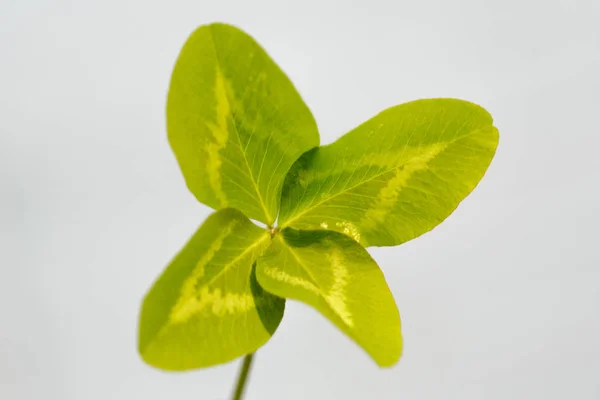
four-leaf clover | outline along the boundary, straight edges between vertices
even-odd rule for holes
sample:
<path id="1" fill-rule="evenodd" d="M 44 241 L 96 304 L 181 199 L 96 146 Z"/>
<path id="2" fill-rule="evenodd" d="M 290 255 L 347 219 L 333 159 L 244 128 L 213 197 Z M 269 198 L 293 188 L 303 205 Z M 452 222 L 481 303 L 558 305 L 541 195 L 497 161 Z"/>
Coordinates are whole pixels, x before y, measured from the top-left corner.
<path id="1" fill-rule="evenodd" d="M 395 365 L 402 352 L 400 316 L 382 272 L 365 248 L 369 246 L 395 246 L 424 234 L 442 222 L 475 187 L 487 170 L 497 147 L 498 133 L 489 114 L 476 104 L 454 99 L 419 100 L 387 109 L 330 144 L 319 148 L 319 135 L 314 118 L 288 78 L 251 37 L 230 25 L 214 24 L 197 28 L 184 46 L 174 68 L 167 103 L 167 128 L 169 141 L 191 192 L 204 204 L 217 210 L 206 220 L 154 284 L 143 302 L 139 331 L 139 350 L 145 362 L 165 370 L 186 370 L 220 364 L 254 352 L 268 341 L 283 317 L 286 297 L 310 304 L 363 348 L 379 366 Z"/>

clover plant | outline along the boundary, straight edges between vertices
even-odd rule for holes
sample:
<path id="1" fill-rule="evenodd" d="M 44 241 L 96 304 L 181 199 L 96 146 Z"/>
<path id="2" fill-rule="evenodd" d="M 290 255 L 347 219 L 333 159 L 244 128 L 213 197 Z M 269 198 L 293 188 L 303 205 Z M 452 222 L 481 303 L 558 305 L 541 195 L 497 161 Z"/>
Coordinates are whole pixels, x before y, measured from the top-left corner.
<path id="1" fill-rule="evenodd" d="M 139 352 L 146 363 L 163 370 L 180 371 L 213 366 L 246 356 L 235 397 L 240 399 L 253 354 L 273 336 L 283 316 L 286 299 L 294 299 L 312 306 L 359 345 L 380 367 L 394 366 L 403 351 L 399 311 L 381 270 L 365 248 L 372 246 L 396 246 L 422 235 L 441 223 L 478 184 L 492 160 L 498 143 L 498 133 L 488 112 L 473 103 L 455 99 L 423 99 L 388 108 L 328 145 L 321 146 L 315 119 L 286 75 L 249 35 L 230 25 L 218 23 L 199 27 L 186 42 L 173 69 L 166 109 L 168 138 L 189 189 L 199 201 L 215 210 L 192 236 L 147 293 L 142 306 L 139 327 Z"/>

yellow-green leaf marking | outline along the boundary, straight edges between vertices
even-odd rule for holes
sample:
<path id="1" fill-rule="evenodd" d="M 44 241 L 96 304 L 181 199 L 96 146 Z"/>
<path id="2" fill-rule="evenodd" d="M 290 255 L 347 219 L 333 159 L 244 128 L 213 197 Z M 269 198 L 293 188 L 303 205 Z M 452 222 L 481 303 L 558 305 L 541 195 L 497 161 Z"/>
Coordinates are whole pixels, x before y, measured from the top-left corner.
<path id="1" fill-rule="evenodd" d="M 331 231 L 299 231 L 287 228 L 275 237 L 272 244 L 257 262 L 257 280 L 265 290 L 278 296 L 299 300 L 314 307 L 357 343 L 381 366 L 390 366 L 397 362 L 401 354 L 402 344 L 399 313 L 381 270 L 363 247 L 345 235 Z"/>
<path id="2" fill-rule="evenodd" d="M 267 231 L 256 226 L 238 210 L 224 209 L 211 215 L 170 264 L 145 297 L 142 308 L 139 331 L 139 351 L 146 362 L 156 367 L 168 370 L 183 370 L 210 366 L 226 362 L 254 351 L 263 345 L 275 331 L 283 315 L 284 300 L 265 292 L 257 283 L 253 267 L 255 261 L 270 243 L 270 236 Z"/>
<path id="3" fill-rule="evenodd" d="M 330 145 L 315 149 L 302 156 L 292 168 L 286 179 L 282 194 L 279 224 L 299 229 L 329 229 L 341 232 L 366 246 L 392 246 L 408 241 L 432 229 L 444 220 L 475 187 L 483 176 L 495 153 L 498 141 L 498 131 L 492 124 L 492 117 L 482 108 L 469 102 L 452 99 L 431 99 L 416 101 L 389 108 L 345 135 Z"/>
<path id="4" fill-rule="evenodd" d="M 293 163 L 307 150 L 319 145 L 317 126 L 311 113 L 287 77 L 252 38 L 235 27 L 223 24 L 213 24 L 198 28 L 184 45 L 173 71 L 167 102 L 167 123 L 168 137 L 189 188 L 199 201 L 215 209 L 230 207 L 239 209 L 250 218 L 272 225 L 277 216 L 279 196 L 285 175 Z"/>

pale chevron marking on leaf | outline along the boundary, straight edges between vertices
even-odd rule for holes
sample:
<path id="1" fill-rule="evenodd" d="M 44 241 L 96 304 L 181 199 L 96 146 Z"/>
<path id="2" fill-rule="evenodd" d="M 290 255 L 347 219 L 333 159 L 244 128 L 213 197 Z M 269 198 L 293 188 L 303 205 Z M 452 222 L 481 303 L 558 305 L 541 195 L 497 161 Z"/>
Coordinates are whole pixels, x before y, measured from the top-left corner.
<path id="1" fill-rule="evenodd" d="M 301 287 L 317 295 L 321 295 L 321 293 L 317 286 L 305 279 L 295 276 L 291 275 L 284 271 L 277 268 L 269 267 L 265 267 L 264 270 L 265 274 L 277 281 L 294 286 Z"/>
<path id="2" fill-rule="evenodd" d="M 350 327 L 354 326 L 352 315 L 347 306 L 347 298 L 345 293 L 345 289 L 349 282 L 348 279 L 349 277 L 347 269 L 344 264 L 341 255 L 338 250 L 334 247 L 330 256 L 328 257 L 331 263 L 333 278 L 333 285 L 325 296 L 325 299 L 330 306 L 346 324 Z"/>
<path id="3" fill-rule="evenodd" d="M 205 267 L 208 263 L 221 248 L 223 243 L 224 238 L 228 236 L 239 222 L 238 220 L 231 220 L 230 223 L 222 228 L 206 252 L 197 263 L 193 271 L 183 284 L 180 297 L 174 306 L 171 312 L 171 320 L 182 322 L 190 317 L 192 313 L 192 308 L 190 305 L 194 303 L 196 299 L 196 286 L 198 282 L 204 275 L 205 271 Z"/>
<path id="4" fill-rule="evenodd" d="M 174 323 L 181 323 L 186 321 L 193 316 L 205 310 L 208 305 L 212 305 L 212 310 L 216 315 L 221 316 L 235 311 L 242 312 L 247 311 L 255 307 L 254 300 L 250 294 L 250 304 L 245 294 L 226 293 L 222 296 L 219 287 L 213 290 L 209 289 L 210 285 L 225 273 L 231 266 L 235 265 L 246 256 L 251 253 L 267 239 L 270 235 L 263 235 L 248 247 L 243 250 L 240 254 L 226 264 L 216 275 L 212 276 L 208 282 L 203 282 L 201 288 L 196 288 L 200 279 L 202 278 L 205 265 L 211 260 L 222 245 L 223 238 L 229 234 L 235 224 L 231 224 L 226 230 L 225 234 L 219 235 L 207 253 L 198 264 L 192 276 L 185 281 L 180 298 L 172 310 L 170 316 L 170 321 Z"/>
<path id="5" fill-rule="evenodd" d="M 207 168 L 210 184 L 222 208 L 227 206 L 227 199 L 222 189 L 221 170 L 222 161 L 220 151 L 226 147 L 228 138 L 228 125 L 227 120 L 230 115 L 230 110 L 224 79 L 217 67 L 215 82 L 216 112 L 216 124 L 208 123 L 207 124 L 215 141 L 211 141 L 206 145 L 207 159 Z"/>
<path id="6" fill-rule="evenodd" d="M 302 287 L 320 296 L 339 317 L 350 327 L 354 326 L 352 316 L 347 306 L 347 299 L 345 295 L 345 288 L 348 283 L 348 272 L 342 261 L 342 257 L 338 250 L 334 247 L 331 255 L 327 256 L 331 266 L 333 283 L 330 289 L 326 292 L 318 286 L 306 280 L 292 276 L 283 271 L 279 271 L 278 274 L 281 278 L 283 282 Z M 289 252 L 312 279 L 316 282 L 315 277 L 292 248 L 289 246 L 285 245 Z"/>
<path id="7" fill-rule="evenodd" d="M 430 161 L 446 148 L 446 144 L 438 143 L 430 146 L 417 157 L 412 158 L 409 162 L 397 168 L 395 174 L 388 182 L 386 186 L 381 189 L 377 197 L 378 200 L 375 205 L 369 208 L 365 214 L 359 225 L 366 229 L 370 229 L 374 228 L 385 221 L 386 217 L 390 212 L 396 203 L 400 192 L 406 187 L 409 180 L 415 172 L 426 170 Z"/>
<path id="8" fill-rule="evenodd" d="M 296 213 L 284 223 L 284 226 L 293 226 L 293 223 L 305 215 L 316 209 L 320 206 L 343 194 L 348 194 L 353 190 L 367 183 L 379 178 L 389 172 L 413 165 L 417 166 L 423 163 L 424 158 L 428 162 L 445 149 L 449 144 L 441 142 L 425 146 L 409 147 L 405 147 L 401 153 L 383 153 L 382 155 L 385 162 L 377 161 L 376 154 L 361 156 L 357 163 L 351 165 L 352 170 L 352 174 L 342 187 L 336 193 L 330 194 L 337 185 L 337 181 L 332 185 L 327 193 L 321 193 L 317 202 L 314 202 L 315 198 L 313 198 L 310 204 L 301 211 Z M 302 176 L 303 183 L 300 186 L 307 185 L 314 181 L 322 181 L 331 175 L 330 172 L 320 172 L 324 179 L 312 172 Z M 379 167 L 374 174 L 366 173 L 358 180 L 354 182 L 352 178 L 358 168 L 368 166 L 370 171 L 372 167 Z M 336 172 L 340 172 L 351 171 L 345 162 L 344 167 L 336 169 Z M 393 168 L 386 162 L 392 160 Z M 367 158 L 369 163 L 362 161 Z M 299 171 L 299 176 L 304 172 Z"/>

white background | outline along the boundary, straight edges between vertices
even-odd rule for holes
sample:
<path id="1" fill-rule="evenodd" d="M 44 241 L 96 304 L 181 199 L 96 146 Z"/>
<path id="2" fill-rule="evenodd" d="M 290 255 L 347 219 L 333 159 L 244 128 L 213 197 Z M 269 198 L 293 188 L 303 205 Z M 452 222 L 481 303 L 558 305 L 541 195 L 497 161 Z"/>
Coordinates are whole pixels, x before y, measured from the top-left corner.
<path id="1" fill-rule="evenodd" d="M 405 341 L 404 356 L 395 368 L 382 370 L 325 319 L 307 306 L 289 301 L 280 329 L 257 356 L 246 400 L 281 399 L 561 399 L 596 400 L 600 398 L 600 128 L 600 2 L 596 0 L 498 1 L 304 1 L 179 1 L 121 0 L 89 1 L 0 0 L 0 398 L 8 400 L 227 399 L 239 363 L 182 374 L 166 374 L 145 365 L 136 353 L 137 310 L 146 289 L 210 211 L 188 192 L 166 139 L 164 109 L 171 68 L 188 34 L 199 25 L 215 21 L 231 22 L 253 35 L 290 76 L 317 119 L 325 144 L 387 107 L 421 97 L 457 97 L 480 103 L 492 113 L 501 135 L 498 153 L 482 183 L 448 220 L 432 232 L 402 246 L 371 251 L 385 273 L 401 311 Z"/>

